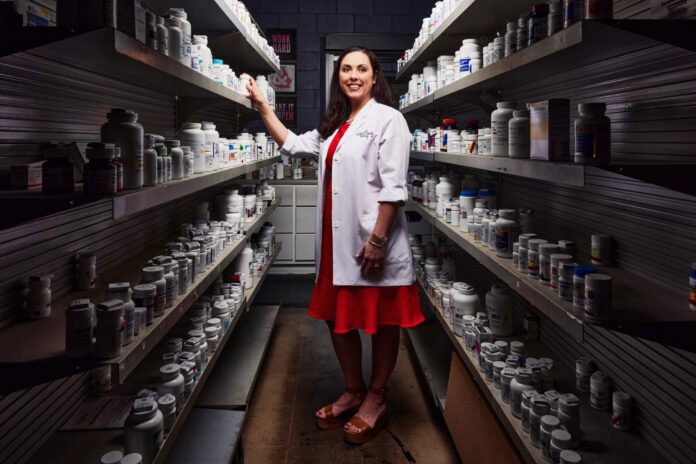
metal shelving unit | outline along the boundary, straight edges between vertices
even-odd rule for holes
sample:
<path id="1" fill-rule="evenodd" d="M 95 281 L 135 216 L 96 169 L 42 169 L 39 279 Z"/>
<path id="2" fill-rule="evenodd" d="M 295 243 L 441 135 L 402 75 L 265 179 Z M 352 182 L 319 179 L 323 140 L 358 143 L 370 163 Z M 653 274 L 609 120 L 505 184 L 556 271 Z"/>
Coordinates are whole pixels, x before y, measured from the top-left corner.
<path id="1" fill-rule="evenodd" d="M 500 0 L 496 3 L 495 8 L 491 8 L 490 2 L 486 0 L 463 0 L 460 4 L 443 22 L 397 74 L 397 79 L 421 71 L 427 61 L 436 60 L 438 56 L 445 54 L 454 54 L 454 50 L 461 46 L 461 39 L 469 37 L 476 37 L 483 34 L 490 34 L 500 31 L 504 33 L 507 19 L 516 19 L 519 14 L 529 11 L 530 7 L 537 2 L 528 0 Z"/>
<path id="2" fill-rule="evenodd" d="M 609 21 L 586 20 L 577 23 L 553 35 L 441 88 L 417 102 L 401 109 L 402 114 L 436 112 L 460 105 L 464 102 L 480 104 L 481 94 L 485 92 L 494 93 L 498 90 L 533 82 L 548 75 L 550 70 L 558 74 L 586 65 L 628 55 L 653 47 L 669 43 L 675 46 L 692 50 L 696 49 L 694 43 L 688 43 L 683 39 L 693 27 L 693 21 L 641 21 L 637 20 Z M 446 53 L 453 53 L 453 48 Z"/>
<path id="3" fill-rule="evenodd" d="M 636 435 L 622 432 L 611 427 L 611 412 L 596 410 L 590 406 L 589 395 L 574 391 L 575 379 L 574 370 L 555 362 L 553 373 L 554 379 L 554 389 L 562 393 L 571 392 L 580 398 L 581 436 L 581 445 L 577 450 L 581 455 L 584 463 L 593 464 L 626 462 L 645 463 L 662 463 L 667 461 Z M 432 297 L 428 293 L 420 279 L 418 283 L 427 304 L 483 394 L 495 415 L 507 432 L 526 463 L 542 464 L 546 462 L 541 455 L 540 449 L 531 445 L 528 433 L 522 430 L 521 421 L 510 413 L 510 406 L 502 401 L 500 393 L 478 368 L 477 354 L 466 349 L 463 340 L 455 335 L 453 327 L 443 316 Z M 528 340 L 516 337 L 500 338 L 507 341 L 520 340 L 525 344 L 526 356 L 554 358 L 553 352 L 538 340 Z"/>
<path id="4" fill-rule="evenodd" d="M 102 276 L 100 280 L 103 284 L 92 290 L 72 292 L 62 297 L 53 304 L 55 308 L 50 317 L 41 320 L 15 324 L 3 330 L 3 337 L 0 337 L 0 351 L 4 353 L 2 359 L 9 371 L 33 365 L 39 366 L 46 362 L 58 362 L 66 370 L 65 375 L 93 367 L 94 360 L 79 360 L 71 361 L 65 359 L 65 316 L 58 308 L 66 308 L 69 301 L 80 298 L 89 298 L 93 301 L 101 301 L 105 290 L 104 285 L 109 282 L 138 282 L 144 262 L 162 252 L 160 245 L 150 248 L 141 254 Z M 174 305 L 166 310 L 164 315 L 158 318 L 128 345 L 124 346 L 119 356 L 108 360 L 98 361 L 101 365 L 112 365 L 114 380 L 123 383 L 149 353 L 225 268 L 230 265 L 244 247 L 246 239 L 242 237 L 236 243 L 227 246 L 215 264 L 202 273 L 183 295 L 178 296 Z M 253 222 L 245 224 L 245 233 L 250 234 L 261 227 L 280 202 L 280 197 Z M 27 344 L 27 340 L 40 340 L 40 343 Z M 254 290 L 258 292 L 258 285 Z M 18 350 L 18 346 L 24 347 Z"/>
<path id="5" fill-rule="evenodd" d="M 424 208 L 421 204 L 408 200 L 408 208 L 419 213 L 424 220 L 431 224 L 462 249 L 469 254 L 578 342 L 583 342 L 585 323 L 599 324 L 586 321 L 583 311 L 575 309 L 571 303 L 561 299 L 546 285 L 537 280 L 532 279 L 512 267 L 511 260 L 498 257 L 492 252 L 476 243 L 466 234 L 462 234 L 458 227 L 454 227 L 437 217 L 432 210 Z M 613 306 L 611 319 L 601 324 L 607 325 L 626 324 L 650 324 L 666 322 L 696 322 L 696 314 L 684 307 L 682 294 L 618 268 L 600 266 L 599 272 L 613 276 Z M 659 307 L 660 311 L 654 311 Z"/>
<path id="6" fill-rule="evenodd" d="M 280 160 L 280 156 L 241 165 L 226 169 L 206 173 L 196 174 L 188 178 L 169 182 L 160 185 L 134 190 L 129 190 L 115 196 L 113 200 L 114 219 L 120 219 L 146 210 L 153 207 L 178 199 L 202 190 L 227 182 L 263 167 L 273 164 Z"/>
<path id="7" fill-rule="evenodd" d="M 424 151 L 411 151 L 411 158 L 417 160 L 446 163 L 452 165 L 523 177 L 536 179 L 559 184 L 583 187 L 585 182 L 585 169 L 583 165 L 570 163 L 525 159 L 517 159 L 506 157 L 480 156 L 461 153 Z"/>
<path id="8" fill-rule="evenodd" d="M 208 106 L 215 106 L 248 116 L 256 114 L 247 97 L 220 84 L 206 76 L 117 30 L 110 28 L 104 28 L 88 31 L 67 30 L 60 28 L 45 28 L 53 30 L 46 32 L 42 31 L 36 37 L 34 30 L 8 31 L 4 41 L 4 45 L 0 51 L 0 56 L 22 52 L 73 66 L 77 68 L 104 75 L 177 98 L 181 105 L 179 121 L 185 121 L 195 110 Z"/>
<path id="9" fill-rule="evenodd" d="M 221 58 L 236 71 L 242 72 L 268 74 L 278 72 L 278 68 L 251 37 L 243 25 L 224 0 L 180 0 L 175 4 L 186 11 L 189 21 L 192 25 L 193 34 L 206 34 L 209 38 L 209 45 L 215 58 Z M 148 3 L 162 13 L 174 4 L 168 0 L 153 0 Z M 263 30 L 259 28 L 262 38 Z"/>
<path id="10" fill-rule="evenodd" d="M 122 448 L 122 423 L 116 427 L 106 427 L 101 430 L 81 430 L 73 424 L 68 430 L 62 430 L 54 435 L 44 447 L 33 457 L 31 462 L 44 462 L 49 455 L 53 459 L 64 457 L 69 460 L 78 455 L 85 460 L 96 461 L 106 450 Z M 165 438 L 153 463 L 159 464 L 165 462 L 168 454 L 174 445 L 208 380 L 230 339 L 240 319 L 246 316 L 245 308 L 249 308 L 272 264 L 281 249 L 279 244 L 273 255 L 264 268 L 262 276 L 251 289 L 245 293 L 245 300 L 230 322 L 230 326 L 220 341 L 216 351 L 212 354 L 199 377 L 190 396 L 170 432 Z M 128 383 L 122 386 L 123 393 L 134 393 L 150 383 L 156 376 L 162 359 L 153 353 L 148 356 L 140 366 L 134 376 L 128 379 Z M 83 405 L 83 410 L 89 410 L 91 416 L 95 417 L 102 413 L 101 408 L 95 408 L 88 404 Z M 122 401 L 123 407 L 129 407 L 129 401 Z M 127 416 L 127 410 L 122 412 Z"/>

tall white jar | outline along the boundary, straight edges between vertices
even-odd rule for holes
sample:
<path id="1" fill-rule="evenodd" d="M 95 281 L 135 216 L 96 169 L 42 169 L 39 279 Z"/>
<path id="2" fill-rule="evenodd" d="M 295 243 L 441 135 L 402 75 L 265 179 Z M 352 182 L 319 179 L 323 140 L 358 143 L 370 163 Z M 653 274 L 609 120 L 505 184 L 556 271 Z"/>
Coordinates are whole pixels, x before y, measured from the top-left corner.
<path id="1" fill-rule="evenodd" d="M 125 424 L 124 447 L 126 454 L 135 453 L 139 453 L 142 457 L 144 463 L 152 463 L 160 449 L 163 439 L 163 416 L 161 412 L 158 408 L 158 404 L 152 396 L 136 399 L 131 408 L 130 414 Z"/>
<path id="2" fill-rule="evenodd" d="M 497 102 L 497 109 L 491 114 L 491 156 L 502 157 L 508 156 L 509 144 L 508 135 L 509 127 L 508 127 L 510 119 L 512 119 L 515 106 L 515 102 Z"/>
<path id="3" fill-rule="evenodd" d="M 201 129 L 201 123 L 183 123 L 178 133 L 179 138 L 182 146 L 186 146 L 190 147 L 193 157 L 193 173 L 199 173 L 204 172 L 205 168 L 205 151 L 206 139 L 205 134 Z"/>
<path id="4" fill-rule="evenodd" d="M 181 8 L 169 8 L 169 15 L 179 20 L 182 33 L 181 42 L 182 52 L 179 61 L 186 66 L 191 67 L 192 43 L 191 24 L 187 19 L 187 13 Z"/>
<path id="5" fill-rule="evenodd" d="M 121 156 L 124 166 L 124 176 L 123 183 L 125 189 L 135 189 L 143 187 L 143 143 L 144 131 L 142 126 L 137 122 L 138 114 L 134 112 L 117 108 L 111 110 L 107 115 L 108 122 L 101 126 L 101 140 L 105 143 L 112 143 L 121 148 Z"/>
<path id="6" fill-rule="evenodd" d="M 471 285 L 461 282 L 454 283 L 450 294 L 451 302 L 454 307 L 454 334 L 461 337 L 464 335 L 463 330 L 463 326 L 464 316 L 473 316 L 480 310 L 480 303 L 479 298 L 474 289 Z"/>
<path id="7" fill-rule="evenodd" d="M 219 169 L 220 159 L 219 139 L 220 137 L 216 129 L 215 123 L 204 121 L 200 124 L 205 136 L 205 154 L 206 164 L 205 171 L 215 170 Z"/>
<path id="8" fill-rule="evenodd" d="M 500 284 L 494 284 L 491 289 L 486 295 L 486 310 L 488 314 L 490 328 L 494 336 L 499 337 L 504 337 L 511 336 L 513 332 L 512 303 L 511 297 L 507 286 Z"/>
<path id="9" fill-rule="evenodd" d="M 517 220 L 517 211 L 513 209 L 500 209 L 499 216 L 495 224 L 495 241 L 496 255 L 505 258 L 512 258 L 513 247 L 513 243 L 517 242 L 521 231 L 520 226 Z"/>
<path id="10" fill-rule="evenodd" d="M 509 134 L 509 156 L 512 158 L 530 158 L 530 126 L 529 111 L 525 110 L 513 110 L 513 117 L 509 122 L 508 126 Z"/>

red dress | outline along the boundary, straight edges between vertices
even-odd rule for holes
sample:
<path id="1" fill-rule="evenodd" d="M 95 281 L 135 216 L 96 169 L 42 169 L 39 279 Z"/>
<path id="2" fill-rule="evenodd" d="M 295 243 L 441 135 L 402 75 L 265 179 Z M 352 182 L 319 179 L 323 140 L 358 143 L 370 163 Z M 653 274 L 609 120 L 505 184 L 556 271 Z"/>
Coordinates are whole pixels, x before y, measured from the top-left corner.
<path id="1" fill-rule="evenodd" d="M 328 151 L 326 163 L 326 186 L 322 222 L 322 237 L 319 273 L 308 311 L 310 316 L 317 319 L 335 321 L 335 333 L 346 333 L 356 329 L 364 329 L 367 334 L 376 334 L 379 325 L 397 325 L 401 327 L 413 327 L 425 321 L 421 311 L 417 286 L 415 282 L 407 286 L 333 286 L 333 242 L 331 222 L 332 200 L 331 173 L 334 151 L 350 124 L 344 124 L 333 139 Z"/>

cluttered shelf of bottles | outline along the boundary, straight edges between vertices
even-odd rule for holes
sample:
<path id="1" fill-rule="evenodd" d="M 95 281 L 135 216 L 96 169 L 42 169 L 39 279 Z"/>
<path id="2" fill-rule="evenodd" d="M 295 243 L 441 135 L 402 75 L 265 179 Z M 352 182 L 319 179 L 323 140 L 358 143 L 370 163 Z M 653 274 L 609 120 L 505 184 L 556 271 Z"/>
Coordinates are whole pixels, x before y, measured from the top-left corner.
<path id="1" fill-rule="evenodd" d="M 575 374 L 563 364 L 554 362 L 553 352 L 538 339 L 538 320 L 531 315 L 525 315 L 523 335 L 514 333 L 511 294 L 504 284 L 496 284 L 480 299 L 478 294 L 482 291 L 462 282 L 455 283 L 448 293 L 434 285 L 422 268 L 417 268 L 419 286 L 436 320 L 425 324 L 439 324 L 526 462 L 540 464 L 544 462 L 576 462 L 593 463 L 616 462 L 661 462 L 654 451 L 634 434 L 627 433 L 632 427 L 631 417 L 632 401 L 628 394 L 620 391 L 611 392 L 611 376 L 596 369 L 591 358 L 577 359 Z M 456 272 L 456 268 L 448 267 L 446 272 Z"/>
<path id="2" fill-rule="evenodd" d="M 570 240 L 553 241 L 542 238 L 543 224 L 536 224 L 532 210 L 497 209 L 495 192 L 488 189 L 476 190 L 477 178 L 470 174 L 460 181 L 457 174 L 446 175 L 429 172 L 425 179 L 415 176 L 411 183 L 411 199 L 408 206 L 478 261 L 578 341 L 583 339 L 583 323 L 603 324 L 671 322 L 695 321 L 696 315 L 686 303 L 687 295 L 614 266 L 612 250 L 616 244 L 611 236 L 599 233 L 591 235 L 589 256 L 579 256 L 577 243 Z M 416 264 L 424 268 L 430 265 L 433 272 L 440 265 L 437 259 L 426 259 L 423 248 L 417 247 Z M 453 181 L 459 186 L 466 189 L 455 193 Z"/>
<path id="3" fill-rule="evenodd" d="M 17 28 L 7 28 L 6 32 L 12 36 L 3 41 L 2 56 L 11 55 L 22 51 L 85 69 L 181 98 L 218 98 L 229 105 L 232 110 L 253 113 L 246 88 L 250 76 L 242 69 L 235 70 L 213 55 L 206 35 L 194 35 L 185 11 L 180 8 L 170 8 L 165 18 L 143 8 L 140 3 L 135 2 L 136 14 L 141 14 L 147 21 L 133 21 L 119 17 L 112 17 L 96 24 L 81 21 L 67 9 L 57 16 L 57 21 L 49 24 L 57 27 L 37 28 L 22 28 L 20 23 Z M 251 42 L 262 41 L 264 46 L 253 52 L 235 47 L 237 54 L 252 54 L 238 65 L 265 72 L 277 71 L 279 62 L 272 48 L 257 32 Z M 269 86 L 265 75 L 259 75 L 260 88 L 268 95 L 269 103 L 273 104 L 275 97 L 273 88 Z M 257 29 L 246 13 L 245 30 Z M 246 10 L 241 2 L 233 2 L 241 16 Z M 87 2 L 84 8 L 101 6 Z"/>
<path id="4" fill-rule="evenodd" d="M 51 456 L 73 456 L 78 449 L 83 456 L 98 460 L 100 456 L 116 456 L 120 458 L 135 453 L 141 456 L 144 462 L 159 463 L 164 462 L 207 382 L 218 360 L 229 341 L 237 324 L 247 311 L 264 310 L 251 305 L 280 249 L 279 243 L 274 245 L 265 262 L 249 275 L 254 281 L 251 287 L 240 293 L 236 282 L 224 283 L 218 280 L 198 300 L 190 310 L 188 321 L 182 321 L 168 334 L 172 337 L 151 352 L 124 385 L 112 384 L 108 365 L 94 371 L 93 384 L 96 396 L 84 403 L 48 446 Z M 58 450 L 52 449 L 55 441 L 61 442 Z M 39 450 L 38 457 L 45 455 L 49 451 Z M 87 446 L 82 443 L 86 438 L 91 442 Z M 242 296 L 241 305 L 236 301 Z"/>
<path id="5" fill-rule="evenodd" d="M 516 19 L 491 24 L 482 18 L 481 23 L 489 24 L 489 29 L 472 28 L 456 30 L 464 39 L 458 43 L 447 28 L 462 21 L 474 21 L 477 12 L 457 7 L 455 2 L 446 2 L 435 7 L 430 17 L 426 18 L 412 49 L 406 50 L 404 55 L 397 63 L 400 77 L 417 66 L 423 71 L 411 74 L 408 92 L 400 97 L 399 106 L 403 113 L 436 111 L 461 104 L 462 99 L 469 99 L 474 103 L 480 102 L 481 91 L 493 92 L 548 76 L 550 67 L 556 74 L 616 57 L 621 57 L 652 47 L 668 44 L 691 50 L 695 48 L 682 38 L 692 26 L 689 21 L 644 21 L 634 20 L 612 21 L 613 12 L 611 0 L 592 2 L 554 2 L 534 4 L 526 13 L 522 10 L 527 6 L 518 2 L 503 2 L 502 9 L 506 10 L 507 18 L 520 16 Z M 506 33 L 496 36 L 483 49 L 479 43 L 504 24 Z M 425 63 L 424 50 L 429 60 Z M 439 43 L 435 48 L 428 44 Z"/>
<path id="6" fill-rule="evenodd" d="M 275 189 L 265 181 L 256 185 L 242 185 L 227 190 L 215 198 L 215 202 L 201 202 L 196 208 L 192 223 L 183 224 L 180 231 L 172 231 L 172 242 L 153 246 L 97 279 L 96 255 L 86 250 L 76 255 L 75 291 L 62 296 L 52 303 L 51 275 L 30 276 L 25 313 L 29 320 L 8 326 L 0 339 L 6 368 L 49 359 L 72 360 L 73 364 L 68 363 L 68 370 L 75 371 L 76 366 L 91 367 L 94 361 L 117 366 L 118 380 L 122 382 L 193 304 L 211 283 L 217 281 L 230 263 L 239 273 L 231 279 L 239 290 L 247 280 L 254 282 L 250 272 L 270 259 L 276 229 L 266 220 L 279 203 L 275 196 Z M 109 298 L 95 310 L 93 303 L 106 291 Z M 210 209 L 216 211 L 220 220 L 210 220 Z M 245 233 L 256 246 L 254 250 L 245 242 Z M 38 337 L 42 343 L 17 343 Z M 97 342 L 93 349 L 91 341 L 95 333 Z"/>

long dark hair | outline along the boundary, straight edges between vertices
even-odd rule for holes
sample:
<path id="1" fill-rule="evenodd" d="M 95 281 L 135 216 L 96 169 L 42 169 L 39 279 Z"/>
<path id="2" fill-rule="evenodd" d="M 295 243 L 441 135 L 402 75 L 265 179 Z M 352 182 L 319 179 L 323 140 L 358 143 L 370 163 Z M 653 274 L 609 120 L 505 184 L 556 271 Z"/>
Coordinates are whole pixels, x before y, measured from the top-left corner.
<path id="1" fill-rule="evenodd" d="M 363 52 L 368 58 L 376 80 L 372 88 L 372 97 L 378 102 L 389 106 L 393 106 L 393 96 L 376 55 L 367 48 L 359 46 L 353 46 L 343 51 L 336 62 L 330 85 L 330 93 L 328 109 L 319 122 L 316 128 L 323 138 L 327 138 L 349 117 L 351 110 L 351 106 L 348 98 L 342 90 L 339 81 L 340 67 L 343 60 L 346 55 L 353 52 Z"/>

